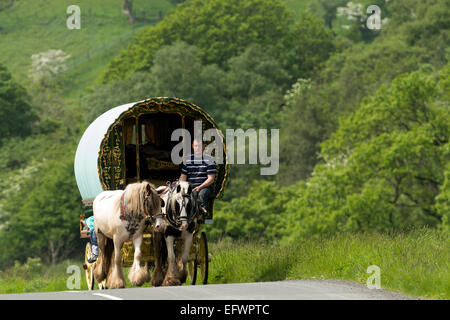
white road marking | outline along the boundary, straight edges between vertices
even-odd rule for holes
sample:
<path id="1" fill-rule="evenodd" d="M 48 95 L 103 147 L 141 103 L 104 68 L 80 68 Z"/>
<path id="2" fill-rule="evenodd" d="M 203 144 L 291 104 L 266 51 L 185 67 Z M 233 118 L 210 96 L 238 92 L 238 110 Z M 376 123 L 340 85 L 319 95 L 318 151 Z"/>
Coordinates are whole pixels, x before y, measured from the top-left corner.
<path id="1" fill-rule="evenodd" d="M 99 293 L 93 293 L 93 295 L 95 295 L 107 298 L 113 300 L 123 300 L 125 299 L 121 298 L 105 294 Z"/>

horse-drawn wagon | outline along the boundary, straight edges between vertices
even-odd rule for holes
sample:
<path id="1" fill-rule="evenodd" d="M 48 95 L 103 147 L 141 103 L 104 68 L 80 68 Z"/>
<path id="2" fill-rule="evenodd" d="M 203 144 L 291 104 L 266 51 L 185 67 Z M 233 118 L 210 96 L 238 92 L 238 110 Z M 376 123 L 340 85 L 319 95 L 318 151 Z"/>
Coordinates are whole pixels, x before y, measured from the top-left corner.
<path id="1" fill-rule="evenodd" d="M 202 130 L 216 129 L 223 142 L 223 135 L 211 116 L 199 107 L 182 99 L 162 97 L 164 98 L 152 98 L 115 107 L 102 114 L 87 128 L 80 141 L 75 155 L 75 176 L 84 206 L 80 221 L 80 237 L 89 239 L 91 231 L 85 222 L 87 218 L 93 214 L 93 201 L 102 192 L 108 190 L 123 190 L 129 185 L 137 182 L 148 181 L 157 187 L 166 186 L 168 181 L 175 181 L 180 177 L 181 165 L 173 163 L 171 159 L 171 151 L 180 141 L 171 141 L 171 135 L 174 130 L 181 128 L 185 129 L 194 137 L 194 121 L 201 121 Z M 213 199 L 208 204 L 206 217 L 200 209 L 196 214 L 196 225 L 187 265 L 189 283 L 196 284 L 197 268 L 200 267 L 202 284 L 207 284 L 209 259 L 206 233 L 201 231 L 202 224 L 213 222 Z M 222 163 L 216 163 L 217 172 L 213 186 L 216 198 L 220 198 L 226 186 L 230 166 L 226 162 L 225 148 L 223 148 Z M 150 268 L 154 266 L 155 258 L 151 232 L 149 226 L 145 229 L 141 247 L 142 257 L 141 262 Z M 89 290 L 94 289 L 94 270 L 97 264 L 87 262 L 91 255 L 91 245 L 89 241 L 86 245 L 84 266 Z M 133 262 L 134 248 L 129 240 L 121 247 L 122 266 L 129 267 Z M 105 286 L 100 283 L 99 289 Z"/>

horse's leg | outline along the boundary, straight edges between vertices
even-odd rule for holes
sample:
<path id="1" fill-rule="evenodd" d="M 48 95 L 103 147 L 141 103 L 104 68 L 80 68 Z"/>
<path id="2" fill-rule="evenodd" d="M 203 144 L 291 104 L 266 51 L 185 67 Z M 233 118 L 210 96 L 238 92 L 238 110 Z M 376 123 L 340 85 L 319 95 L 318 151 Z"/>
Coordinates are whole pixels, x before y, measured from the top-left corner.
<path id="1" fill-rule="evenodd" d="M 115 234 L 113 239 L 114 245 L 114 252 L 112 264 L 112 271 L 110 276 L 108 276 L 106 286 L 111 289 L 120 288 L 124 288 L 126 284 L 125 281 L 122 270 L 121 261 L 122 260 L 121 253 L 121 249 L 124 242 Z"/>
<path id="2" fill-rule="evenodd" d="M 180 275 L 179 275 L 181 283 L 183 283 L 186 281 L 187 273 L 186 269 L 186 265 L 189 259 L 190 250 L 192 242 L 193 236 L 193 234 L 189 232 L 184 232 L 183 237 L 183 242 L 184 248 L 180 263 L 179 265 Z"/>
<path id="3" fill-rule="evenodd" d="M 99 250 L 99 254 L 94 270 L 94 276 L 97 282 L 99 283 L 103 281 L 106 277 L 108 272 L 108 260 L 105 256 L 106 249 L 107 239 L 101 232 L 99 229 L 98 231 L 96 231 Z"/>
<path id="4" fill-rule="evenodd" d="M 154 253 L 154 260 L 155 266 L 153 274 L 152 285 L 152 286 L 156 287 L 161 285 L 164 279 L 164 274 L 162 269 L 163 261 L 163 254 L 161 246 L 162 242 L 166 240 L 163 239 L 163 234 L 159 232 L 153 232 L 152 237 Z"/>
<path id="5" fill-rule="evenodd" d="M 150 281 L 150 276 L 147 268 L 141 268 L 140 264 L 142 259 L 141 246 L 143 239 L 143 234 L 137 237 L 133 240 L 134 250 L 134 259 L 133 264 L 129 271 L 129 275 L 128 276 L 131 283 L 135 286 L 140 286 L 144 283 Z"/>
<path id="6" fill-rule="evenodd" d="M 177 274 L 176 267 L 176 262 L 175 260 L 176 258 L 174 250 L 174 243 L 175 237 L 171 236 L 167 236 L 166 239 L 167 248 L 168 254 L 168 271 L 163 282 L 162 286 L 167 286 L 180 285 L 181 283 L 177 276 L 175 275 Z"/>

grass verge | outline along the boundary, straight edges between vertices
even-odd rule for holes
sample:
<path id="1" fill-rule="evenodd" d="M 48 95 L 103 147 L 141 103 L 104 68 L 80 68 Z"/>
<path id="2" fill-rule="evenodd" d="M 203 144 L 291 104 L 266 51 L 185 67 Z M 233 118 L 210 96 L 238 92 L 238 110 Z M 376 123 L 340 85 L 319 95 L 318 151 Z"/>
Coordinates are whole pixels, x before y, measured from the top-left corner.
<path id="1" fill-rule="evenodd" d="M 450 278 L 449 267 L 450 255 L 448 234 L 444 234 L 434 230 L 423 228 L 404 233 L 382 234 L 375 233 L 367 234 L 343 234 L 321 239 L 303 239 L 291 244 L 281 244 L 271 245 L 260 242 L 222 240 L 209 243 L 211 258 L 208 283 L 213 284 L 320 278 L 325 279 L 350 280 L 365 284 L 370 275 L 366 269 L 373 264 L 381 269 L 380 279 L 382 288 L 406 294 L 412 296 L 430 299 L 450 299 Z M 0 293 L 12 293 L 58 291 L 68 290 L 67 281 L 71 274 L 67 272 L 69 265 L 78 265 L 81 270 L 80 289 L 85 290 L 87 286 L 81 261 L 66 261 L 52 267 L 43 266 L 38 259 L 29 259 L 25 265 L 18 265 L 0 273 Z M 127 278 L 128 270 L 124 270 L 128 288 L 132 287 Z"/>
<path id="2" fill-rule="evenodd" d="M 450 251 L 448 235 L 424 228 L 403 233 L 383 234 L 342 234 L 322 239 L 303 239 L 295 243 L 280 245 L 270 245 L 253 242 L 241 242 L 221 241 L 210 245 L 210 250 L 213 254 L 210 270 L 209 283 L 253 282 L 292 279 L 306 279 L 317 278 L 355 281 L 364 284 L 372 274 L 367 273 L 367 268 L 373 264 L 380 268 L 380 280 L 382 288 L 417 297 L 432 299 L 450 299 L 450 275 L 449 271 Z"/>

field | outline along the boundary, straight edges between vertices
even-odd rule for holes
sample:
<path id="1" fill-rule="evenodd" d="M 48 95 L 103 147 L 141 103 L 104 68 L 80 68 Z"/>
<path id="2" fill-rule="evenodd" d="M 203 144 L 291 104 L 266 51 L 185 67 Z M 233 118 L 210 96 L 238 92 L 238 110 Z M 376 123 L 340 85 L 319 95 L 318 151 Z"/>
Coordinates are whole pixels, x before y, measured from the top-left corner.
<path id="1" fill-rule="evenodd" d="M 6 11 L 0 11 L 0 62 L 6 63 L 18 82 L 28 83 L 28 71 L 31 65 L 31 55 L 54 49 L 60 49 L 71 56 L 67 61 L 68 71 L 66 75 L 71 84 L 65 91 L 65 96 L 76 98 L 86 93 L 86 88 L 93 85 L 110 60 L 124 49 L 137 31 L 147 26 L 155 24 L 160 21 L 160 15 L 164 16 L 175 8 L 169 0 L 156 0 L 152 1 L 138 0 L 134 1 L 135 14 L 138 18 L 137 22 L 131 26 L 128 22 L 128 18 L 121 12 L 121 2 L 112 0 L 97 0 L 65 1 L 53 0 L 49 1 L 41 0 L 15 1 L 14 6 Z M 67 29 L 66 21 L 70 15 L 66 13 L 67 7 L 76 3 L 81 9 L 81 29 Z"/>
<path id="2" fill-rule="evenodd" d="M 275 281 L 289 279 L 333 279 L 354 281 L 365 284 L 370 275 L 366 269 L 373 264 L 380 268 L 380 283 L 382 288 L 406 294 L 411 296 L 429 299 L 450 299 L 450 279 L 449 268 L 450 254 L 448 246 L 448 237 L 433 230 L 425 229 L 417 229 L 407 233 L 385 234 L 343 234 L 322 240 L 306 239 L 293 244 L 271 245 L 262 243 L 245 241 L 234 242 L 224 240 L 209 244 L 209 250 L 212 258 L 208 284 Z M 68 274 L 67 270 L 70 265 L 78 265 L 81 270 L 80 289 L 86 289 L 86 283 L 81 261 L 66 261 L 53 267 L 42 266 L 37 259 L 30 259 L 26 265 L 17 264 L 14 268 L 4 271 L 0 278 L 0 293 L 12 293 L 58 291 L 68 290 L 67 279 L 73 274 Z M 127 279 L 127 287 L 131 287 Z"/>

